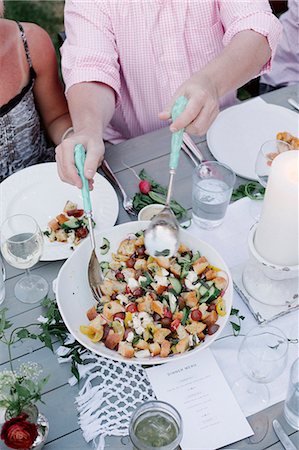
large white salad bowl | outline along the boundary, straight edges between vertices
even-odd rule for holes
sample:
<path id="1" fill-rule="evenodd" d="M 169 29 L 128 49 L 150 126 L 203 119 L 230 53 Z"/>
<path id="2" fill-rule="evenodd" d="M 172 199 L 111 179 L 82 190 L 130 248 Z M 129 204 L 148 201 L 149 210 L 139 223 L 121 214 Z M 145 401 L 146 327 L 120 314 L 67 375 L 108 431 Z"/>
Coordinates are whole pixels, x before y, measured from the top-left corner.
<path id="1" fill-rule="evenodd" d="M 60 271 L 57 279 L 56 288 L 56 295 L 58 306 L 64 321 L 67 327 L 76 340 L 89 350 L 98 355 L 111 359 L 124 362 L 130 364 L 137 364 L 154 365 L 189 357 L 198 352 L 208 347 L 221 333 L 229 317 L 233 296 L 233 282 L 228 267 L 222 258 L 215 249 L 208 244 L 184 230 L 181 230 L 181 241 L 194 251 L 199 250 L 202 256 L 206 256 L 209 262 L 214 266 L 220 268 L 227 273 L 229 280 L 229 284 L 224 296 L 226 307 L 227 315 L 220 317 L 220 315 L 217 323 L 221 326 L 214 335 L 206 336 L 205 342 L 185 353 L 165 358 L 158 357 L 136 358 L 129 359 L 122 356 L 114 350 L 107 349 L 103 343 L 93 343 L 84 335 L 79 331 L 80 325 L 88 325 L 88 320 L 86 316 L 86 311 L 95 304 L 89 287 L 87 273 L 88 264 L 91 250 L 89 240 L 84 241 L 72 256 L 65 262 Z M 111 261 L 111 252 L 116 253 L 118 247 L 121 241 L 131 234 L 147 228 L 150 222 L 147 221 L 125 223 L 99 232 L 95 236 L 98 249 L 103 243 L 103 237 L 107 238 L 110 243 L 110 249 L 108 253 L 103 256 L 98 251 L 97 255 L 100 261 Z"/>

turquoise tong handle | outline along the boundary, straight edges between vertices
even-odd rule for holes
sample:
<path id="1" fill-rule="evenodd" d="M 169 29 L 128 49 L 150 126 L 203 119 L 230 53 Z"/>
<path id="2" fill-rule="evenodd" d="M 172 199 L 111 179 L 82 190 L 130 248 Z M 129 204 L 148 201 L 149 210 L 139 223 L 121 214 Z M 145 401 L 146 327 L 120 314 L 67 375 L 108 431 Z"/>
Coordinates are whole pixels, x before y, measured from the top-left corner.
<path id="1" fill-rule="evenodd" d="M 172 133 L 170 161 L 169 165 L 170 169 L 176 169 L 178 165 L 181 146 L 182 146 L 184 129 Z M 181 96 L 177 98 L 177 99 L 172 109 L 172 119 L 173 121 L 184 111 L 188 101 L 187 97 Z"/>
<path id="2" fill-rule="evenodd" d="M 84 165 L 86 157 L 85 147 L 81 144 L 77 144 L 75 147 L 74 151 L 75 163 L 79 175 L 82 181 L 82 191 L 83 203 L 84 209 L 86 213 L 90 213 L 92 211 L 88 181 L 85 177 L 84 174 Z"/>

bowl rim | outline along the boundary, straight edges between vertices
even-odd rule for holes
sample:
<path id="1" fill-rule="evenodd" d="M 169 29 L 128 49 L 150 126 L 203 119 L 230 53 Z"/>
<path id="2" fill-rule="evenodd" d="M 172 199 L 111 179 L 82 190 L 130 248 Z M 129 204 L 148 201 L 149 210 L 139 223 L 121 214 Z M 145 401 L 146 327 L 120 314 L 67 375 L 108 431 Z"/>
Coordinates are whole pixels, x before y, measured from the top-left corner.
<path id="1" fill-rule="evenodd" d="M 228 322 L 230 310 L 233 304 L 233 279 L 229 268 L 223 258 L 215 248 L 205 241 L 197 237 L 193 236 L 184 229 L 179 230 L 184 234 L 189 234 L 194 241 L 196 246 L 200 246 L 202 243 L 214 253 L 217 258 L 221 260 L 221 269 L 226 272 L 229 280 L 229 284 L 226 292 L 227 314 L 221 318 L 222 323 L 216 333 L 208 337 L 209 340 L 191 350 L 178 355 L 170 356 L 172 357 L 162 358 L 158 356 L 143 358 L 125 358 L 116 351 L 105 348 L 108 353 L 100 351 L 104 344 L 100 342 L 99 351 L 91 346 L 92 342 L 89 343 L 87 337 L 86 339 L 73 329 L 68 318 L 64 315 L 63 302 L 59 295 L 59 288 L 62 284 L 61 279 L 66 269 L 72 262 L 73 258 L 78 258 L 80 254 L 89 243 L 87 239 L 81 244 L 80 251 L 74 252 L 63 264 L 59 271 L 55 288 L 56 301 L 63 320 L 70 334 L 83 346 L 88 350 L 95 355 L 116 361 L 131 365 L 149 365 L 151 366 L 173 362 L 190 356 L 201 350 L 208 348 L 220 335 Z M 147 227 L 151 221 L 132 221 L 127 222 L 100 230 L 95 233 L 95 240 L 101 239 L 105 233 L 119 230 L 133 224 L 139 228 Z M 124 239 L 125 235 L 120 233 Z M 91 292 L 89 297 L 93 298 Z M 130 234 L 127 230 L 126 235 Z M 87 269 L 86 271 L 86 279 L 87 277 Z M 85 320 L 83 315 L 82 320 Z"/>
<path id="2" fill-rule="evenodd" d="M 162 211 L 163 208 L 164 210 L 165 205 L 157 203 L 158 204 L 153 204 L 147 205 L 140 210 L 138 214 L 138 221 L 145 221 L 147 220 L 143 220 L 141 216 L 145 211 L 149 210 L 154 207 L 160 209 Z"/>

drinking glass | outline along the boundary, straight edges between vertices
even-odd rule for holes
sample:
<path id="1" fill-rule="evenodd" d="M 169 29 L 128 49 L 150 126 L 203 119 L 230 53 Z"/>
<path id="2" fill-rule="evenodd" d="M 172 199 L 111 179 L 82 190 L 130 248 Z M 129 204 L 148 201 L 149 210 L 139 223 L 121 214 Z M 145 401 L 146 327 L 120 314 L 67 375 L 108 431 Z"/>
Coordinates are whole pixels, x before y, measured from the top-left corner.
<path id="1" fill-rule="evenodd" d="M 2 254 L 6 261 L 13 267 L 26 270 L 26 275 L 17 282 L 14 289 L 16 298 L 25 303 L 36 303 L 45 297 L 48 292 L 48 284 L 46 280 L 40 276 L 31 274 L 29 268 L 33 267 L 39 260 L 43 249 L 43 236 L 36 221 L 31 216 L 22 214 L 17 214 L 6 219 L 1 228 L 1 233 L 0 237 Z"/>
<path id="2" fill-rule="evenodd" d="M 259 325 L 251 330 L 245 337 L 242 342 L 238 354 L 238 360 L 242 371 L 245 376 L 235 382 L 232 389 L 246 416 L 250 415 L 258 409 L 264 409 L 268 404 L 270 397 L 269 391 L 265 383 L 269 383 L 278 377 L 283 371 L 286 366 L 288 351 L 288 340 L 281 330 L 271 325 Z"/>
<path id="3" fill-rule="evenodd" d="M 291 368 L 287 395 L 284 407 L 284 414 L 286 419 L 290 426 L 298 430 L 299 430 L 299 357 L 294 362 Z"/>
<path id="4" fill-rule="evenodd" d="M 206 229 L 212 229 L 219 226 L 223 221 L 231 196 L 236 177 L 233 171 L 227 166 L 218 162 L 212 161 L 207 161 L 195 168 L 193 176 L 192 205 L 192 215 L 194 223 L 200 227 Z"/>
<path id="5" fill-rule="evenodd" d="M 177 449 L 181 441 L 183 433 L 182 420 L 180 415 L 176 409 L 168 403 L 160 401 L 150 401 L 145 403 L 144 403 L 136 409 L 131 418 L 129 429 L 130 438 L 136 450 L 156 450 L 157 448 L 160 450 L 173 450 Z"/>
<path id="6" fill-rule="evenodd" d="M 257 157 L 255 165 L 255 171 L 257 176 L 260 183 L 266 188 L 268 180 L 272 163 L 276 156 L 281 153 L 287 151 L 292 150 L 291 146 L 286 142 L 279 140 L 268 140 L 262 145 Z"/>

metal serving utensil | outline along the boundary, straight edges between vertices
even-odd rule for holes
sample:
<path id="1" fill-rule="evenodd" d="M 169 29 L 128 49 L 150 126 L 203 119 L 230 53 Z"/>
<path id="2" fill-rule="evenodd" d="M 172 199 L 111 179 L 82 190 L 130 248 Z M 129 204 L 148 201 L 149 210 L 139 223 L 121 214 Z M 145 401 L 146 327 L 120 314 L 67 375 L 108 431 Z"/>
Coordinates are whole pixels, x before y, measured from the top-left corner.
<path id="1" fill-rule="evenodd" d="M 171 257 L 177 252 L 179 245 L 179 224 L 175 216 L 170 207 L 170 203 L 174 178 L 178 164 L 180 151 L 183 140 L 183 134 L 184 130 L 180 130 L 177 132 L 173 133 L 171 143 L 171 151 L 169 165 L 169 180 L 165 205 L 165 208 L 157 215 L 153 218 L 149 226 L 145 232 L 145 246 L 150 255 L 155 256 L 160 256 Z M 180 96 L 175 103 L 172 110 L 172 120 L 174 121 L 184 110 L 188 102 L 187 98 L 183 96 Z"/>
<path id="2" fill-rule="evenodd" d="M 82 181 L 82 193 L 84 210 L 87 218 L 88 218 L 88 225 L 91 245 L 92 247 L 92 251 L 88 267 L 88 278 L 89 284 L 94 298 L 98 303 L 102 296 L 100 286 L 103 282 L 103 277 L 101 269 L 100 264 L 97 258 L 95 248 L 96 250 L 95 243 L 94 232 L 92 224 L 92 209 L 90 197 L 90 193 L 89 189 L 88 182 L 84 175 L 84 165 L 86 157 L 86 153 L 83 145 L 79 144 L 75 146 L 74 154 L 75 156 L 75 164 L 79 175 Z"/>

